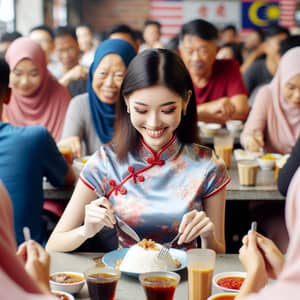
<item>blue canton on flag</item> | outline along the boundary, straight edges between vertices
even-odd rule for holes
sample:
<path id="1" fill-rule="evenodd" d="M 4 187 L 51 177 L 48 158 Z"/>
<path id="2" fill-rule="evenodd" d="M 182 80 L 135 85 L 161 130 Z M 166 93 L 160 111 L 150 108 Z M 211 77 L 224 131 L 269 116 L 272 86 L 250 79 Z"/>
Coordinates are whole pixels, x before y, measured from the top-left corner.
<path id="1" fill-rule="evenodd" d="M 254 1 L 250 2 L 246 1 L 242 3 L 242 28 L 246 29 L 263 28 L 267 27 L 272 24 L 279 22 L 280 14 L 279 4 L 278 1 L 268 2 L 270 1 Z"/>

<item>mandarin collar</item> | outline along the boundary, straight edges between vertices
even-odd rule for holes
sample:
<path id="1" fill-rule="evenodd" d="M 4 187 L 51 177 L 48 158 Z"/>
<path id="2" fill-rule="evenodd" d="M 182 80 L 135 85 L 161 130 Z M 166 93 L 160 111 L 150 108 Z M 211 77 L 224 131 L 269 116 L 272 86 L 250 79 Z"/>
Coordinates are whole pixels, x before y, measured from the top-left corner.
<path id="1" fill-rule="evenodd" d="M 142 139 L 141 140 L 141 146 L 139 152 L 139 156 L 144 160 L 148 161 L 149 159 L 150 158 L 154 160 L 154 161 L 161 160 L 165 161 L 177 154 L 181 147 L 181 143 L 180 143 L 177 138 L 175 134 L 172 137 L 157 153 L 153 151 L 147 143 Z"/>

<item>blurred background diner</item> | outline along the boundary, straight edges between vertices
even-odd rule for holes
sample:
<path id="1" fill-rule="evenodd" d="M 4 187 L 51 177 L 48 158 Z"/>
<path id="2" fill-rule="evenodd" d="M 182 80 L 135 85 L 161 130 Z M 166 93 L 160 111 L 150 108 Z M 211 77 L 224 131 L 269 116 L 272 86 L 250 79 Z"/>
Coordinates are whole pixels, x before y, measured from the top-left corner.
<path id="1" fill-rule="evenodd" d="M 218 135 L 233 135 L 233 144 L 230 149 L 231 166 L 227 168 L 232 180 L 228 187 L 226 211 L 226 243 L 228 252 L 237 252 L 241 244 L 242 236 L 252 219 L 257 217 L 257 203 L 264 204 L 267 208 L 261 215 L 262 220 L 272 219 L 279 212 L 279 218 L 283 223 L 284 199 L 290 180 L 298 165 L 300 90 L 297 64 L 299 52 L 300 5 L 297 0 L 285 1 L 242 1 L 166 1 L 146 0 L 137 2 L 133 0 L 114 1 L 50 0 L 32 1 L 32 7 L 24 0 L 0 0 L 0 56 L 6 59 L 10 69 L 9 88 L 0 84 L 2 113 L 0 125 L 0 178 L 6 185 L 16 211 L 15 223 L 36 227 L 31 220 L 42 220 L 44 212 L 41 207 L 45 198 L 53 200 L 63 210 L 74 188 L 56 188 L 75 181 L 64 178 L 71 173 L 70 164 L 78 173 L 84 167 L 86 156 L 94 153 L 100 145 L 112 140 L 114 129 L 114 104 L 117 100 L 124 73 L 132 57 L 146 48 L 157 47 L 170 49 L 181 57 L 191 76 L 197 101 L 199 136 L 203 145 L 214 148 L 214 137 Z M 115 54 L 122 70 L 116 83 L 113 76 L 103 84 L 106 93 L 114 94 L 111 104 L 104 104 L 102 90 L 102 64 Z M 239 183 L 237 162 L 243 158 L 258 164 L 256 185 L 246 187 Z M 278 224 L 273 229 L 286 237 L 285 227 Z M 59 147 L 68 153 L 69 167 L 59 152 Z M 24 212 L 18 213 L 19 204 L 31 212 L 24 218 Z M 102 49 L 115 38 L 116 47 Z M 43 243 L 39 236 L 43 230 L 37 229 L 35 238 Z M 234 129 L 229 121 L 239 121 Z M 279 193 L 276 182 L 278 174 L 280 191 L 284 196 Z M 111 70 L 114 64 L 109 62 L 105 67 Z M 18 244 L 23 239 L 17 235 Z M 39 135 L 48 141 L 43 143 Z M 34 199 L 27 208 L 29 199 Z M 40 132 L 33 136 L 33 130 Z M 106 108 L 98 109 L 103 104 Z"/>

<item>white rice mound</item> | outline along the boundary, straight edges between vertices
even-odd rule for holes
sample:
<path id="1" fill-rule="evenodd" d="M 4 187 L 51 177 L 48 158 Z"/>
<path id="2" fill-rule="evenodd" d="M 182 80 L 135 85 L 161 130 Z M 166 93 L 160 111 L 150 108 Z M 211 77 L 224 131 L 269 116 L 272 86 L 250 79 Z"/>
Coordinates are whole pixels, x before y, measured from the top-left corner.
<path id="1" fill-rule="evenodd" d="M 162 258 L 158 258 L 159 251 L 162 246 L 156 243 L 154 248 L 144 248 L 138 244 L 131 247 L 129 249 L 122 261 L 120 265 L 120 271 L 127 272 L 141 273 L 159 271 L 173 270 L 177 268 L 176 263 L 169 253 Z"/>

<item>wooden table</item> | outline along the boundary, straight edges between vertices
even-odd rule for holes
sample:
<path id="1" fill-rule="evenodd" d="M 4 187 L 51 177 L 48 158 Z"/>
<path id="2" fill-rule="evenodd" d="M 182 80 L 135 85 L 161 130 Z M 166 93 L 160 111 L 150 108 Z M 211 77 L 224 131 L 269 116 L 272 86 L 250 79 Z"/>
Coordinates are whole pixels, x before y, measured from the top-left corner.
<path id="1" fill-rule="evenodd" d="M 102 255 L 101 253 L 61 253 L 53 252 L 51 255 L 51 272 L 64 271 L 72 271 L 83 272 L 90 267 L 92 267 L 96 264 L 92 257 L 98 257 Z M 136 277 L 134 278 L 122 275 L 117 287 L 116 300 L 131 300 L 135 299 L 140 300 L 146 299 L 144 292 Z M 244 271 L 238 259 L 238 255 L 234 254 L 229 254 L 221 255 L 217 255 L 215 274 L 226 271 Z M 176 291 L 174 300 L 184 300 L 188 299 L 188 290 L 186 269 L 180 272 L 181 277 L 181 281 Z M 86 284 L 81 291 L 76 295 L 76 299 L 85 300 L 89 299 L 87 288 Z M 220 292 L 217 288 L 213 287 L 212 293 Z"/>
<path id="2" fill-rule="evenodd" d="M 228 170 L 231 178 L 231 181 L 227 188 L 227 200 L 245 200 L 249 201 L 254 200 L 277 200 L 281 201 L 285 199 L 279 192 L 277 186 L 276 181 L 274 175 L 274 170 L 265 170 L 259 169 L 257 177 L 257 182 L 256 186 L 251 187 L 242 186 L 239 184 L 238 175 L 238 171 L 236 165 L 237 164 L 233 164 L 232 168 Z"/>

